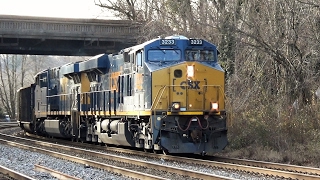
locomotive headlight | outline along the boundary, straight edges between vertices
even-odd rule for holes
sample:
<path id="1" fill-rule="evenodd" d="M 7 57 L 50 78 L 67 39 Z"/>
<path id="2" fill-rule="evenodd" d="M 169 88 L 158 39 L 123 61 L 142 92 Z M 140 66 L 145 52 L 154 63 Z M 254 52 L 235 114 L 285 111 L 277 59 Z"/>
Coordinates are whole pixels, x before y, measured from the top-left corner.
<path id="1" fill-rule="evenodd" d="M 180 102 L 173 102 L 171 108 L 172 106 L 172 110 L 180 110 Z"/>
<path id="2" fill-rule="evenodd" d="M 218 107 L 219 107 L 217 102 L 211 102 L 211 110 L 216 111 L 218 111 Z"/>
<path id="3" fill-rule="evenodd" d="M 187 66 L 187 76 L 189 77 L 193 77 L 194 75 L 194 66 Z"/>

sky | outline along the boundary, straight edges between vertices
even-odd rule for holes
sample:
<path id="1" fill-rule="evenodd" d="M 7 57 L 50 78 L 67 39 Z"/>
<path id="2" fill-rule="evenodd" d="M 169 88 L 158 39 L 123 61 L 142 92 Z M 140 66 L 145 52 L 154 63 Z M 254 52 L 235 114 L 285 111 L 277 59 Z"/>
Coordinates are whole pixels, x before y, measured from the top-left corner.
<path id="1" fill-rule="evenodd" d="M 52 17 L 75 18 L 86 18 L 113 19 L 112 14 L 107 12 L 107 10 L 101 8 L 95 5 L 94 0 L 0 0 L 0 14 L 13 15 L 31 16 Z"/>

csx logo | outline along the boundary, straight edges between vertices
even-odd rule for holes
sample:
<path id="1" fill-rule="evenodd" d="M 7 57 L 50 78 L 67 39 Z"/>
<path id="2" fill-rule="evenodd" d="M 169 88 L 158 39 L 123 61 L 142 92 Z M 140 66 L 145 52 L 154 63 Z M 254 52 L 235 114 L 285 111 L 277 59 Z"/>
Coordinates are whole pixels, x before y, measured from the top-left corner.
<path id="1" fill-rule="evenodd" d="M 183 89 L 187 89 L 185 88 L 188 87 L 188 89 L 200 89 L 200 85 L 199 87 L 200 81 L 183 81 L 180 83 L 180 87 Z"/>

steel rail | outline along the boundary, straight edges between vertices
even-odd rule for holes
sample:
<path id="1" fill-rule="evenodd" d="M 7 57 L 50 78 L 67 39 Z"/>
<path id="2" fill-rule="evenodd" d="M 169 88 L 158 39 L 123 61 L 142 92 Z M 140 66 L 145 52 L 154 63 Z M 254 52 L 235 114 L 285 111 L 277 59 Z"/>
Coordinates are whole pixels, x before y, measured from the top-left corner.
<path id="1" fill-rule="evenodd" d="M 250 172 L 258 173 L 266 175 L 271 175 L 276 177 L 280 177 L 294 179 L 315 180 L 316 180 L 320 179 L 320 176 L 317 175 L 305 174 L 307 171 L 310 172 L 319 171 L 320 169 L 316 168 L 306 167 L 299 166 L 302 168 L 300 169 L 295 169 L 298 171 L 294 172 L 290 172 L 281 170 L 275 170 L 274 168 L 270 169 L 267 169 L 272 167 L 271 165 L 263 168 L 237 164 L 220 162 L 208 160 L 204 160 L 191 158 L 181 157 L 166 155 L 158 155 L 148 153 L 150 154 L 142 154 L 145 156 L 154 157 L 159 156 L 156 158 L 160 158 L 173 161 L 178 161 L 187 163 L 192 164 L 196 164 L 214 167 L 221 168 L 225 168 L 235 170 Z M 127 150 L 123 150 L 124 154 L 129 152 Z M 282 167 L 286 170 L 284 167 L 288 166 L 284 164 L 283 163 Z M 278 164 L 278 167 L 281 167 L 281 165 L 282 164 Z M 107 149 L 110 150 L 110 148 Z"/>
<path id="2" fill-rule="evenodd" d="M 34 140 L 27 139 L 3 134 L 0 133 L 1 136 L 5 136 L 7 137 L 14 138 L 27 141 L 40 145 L 48 147 L 52 147 L 61 149 L 78 153 L 83 153 L 88 155 L 97 157 L 114 161 L 120 161 L 120 162 L 142 166 L 154 169 L 172 173 L 183 175 L 185 175 L 202 179 L 232 179 L 234 178 L 225 177 L 217 175 L 200 172 L 185 169 L 154 163 L 141 160 L 114 155 L 87 150 L 82 149 L 74 147 L 45 142 L 38 142 Z"/>
<path id="3" fill-rule="evenodd" d="M 63 159 L 81 164 L 86 164 L 93 167 L 106 170 L 107 171 L 117 173 L 126 176 L 134 178 L 151 180 L 154 179 L 158 179 L 162 180 L 166 178 L 164 178 L 148 174 L 130 170 L 129 169 L 121 168 L 114 166 L 109 165 L 81 158 L 74 156 L 72 156 L 65 154 L 57 152 L 39 148 L 10 141 L 2 139 L 0 139 L 0 143 L 6 144 L 12 146 L 25 149 L 32 151 L 41 153 L 49 155 L 58 158 Z M 58 145 L 53 145 L 56 146 Z"/>
<path id="4" fill-rule="evenodd" d="M 61 172 L 48 168 L 37 164 L 35 164 L 34 167 L 35 170 L 38 171 L 46 173 L 52 175 L 52 176 L 57 178 L 61 180 L 80 180 L 82 179 L 72 176 L 71 176 L 67 174 L 65 174 Z"/>
<path id="5" fill-rule="evenodd" d="M 274 169 L 279 170 L 283 170 L 295 172 L 310 174 L 315 175 L 320 175 L 320 170 L 319 168 L 309 167 L 300 166 L 287 164 L 274 163 L 270 162 L 260 161 L 250 160 L 233 158 L 217 157 L 213 157 L 212 159 L 216 161 L 224 162 L 228 163 L 239 164 L 250 166 L 260 167 Z"/>
<path id="6" fill-rule="evenodd" d="M 37 180 L 33 178 L 25 175 L 16 171 L 10 169 L 6 167 L 0 165 L 0 172 L 4 174 L 9 176 L 10 177 L 14 179 L 23 180 Z"/>
<path id="7" fill-rule="evenodd" d="M 244 162 L 241 163 L 240 161 L 236 162 L 217 162 L 218 158 L 214 157 L 210 158 L 212 160 L 204 160 L 191 158 L 166 155 L 148 153 L 140 151 L 110 147 L 105 148 L 97 146 L 98 147 L 94 146 L 96 149 L 113 151 L 137 155 L 137 151 L 139 153 L 138 155 L 167 160 L 183 162 L 191 164 L 197 164 L 214 167 L 222 168 L 226 168 L 230 169 L 243 171 L 252 172 L 263 174 L 295 179 L 295 178 L 304 179 L 320 179 L 320 176 L 318 176 L 318 172 L 320 172 L 319 168 L 308 167 L 298 166 L 268 162 L 264 162 L 262 166 L 258 167 L 253 167 L 253 165 L 246 164 L 242 165 Z M 85 144 L 81 144 L 72 142 L 73 145 L 77 146 L 88 147 L 92 147 L 92 145 Z M 71 144 L 71 142 L 64 141 L 69 144 Z M 29 134 L 31 136 L 36 137 L 35 135 Z M 250 163 L 250 160 L 246 161 Z M 271 166 L 274 164 L 276 166 Z M 39 137 L 42 138 L 44 137 Z M 251 161 L 254 162 L 256 161 Z"/>

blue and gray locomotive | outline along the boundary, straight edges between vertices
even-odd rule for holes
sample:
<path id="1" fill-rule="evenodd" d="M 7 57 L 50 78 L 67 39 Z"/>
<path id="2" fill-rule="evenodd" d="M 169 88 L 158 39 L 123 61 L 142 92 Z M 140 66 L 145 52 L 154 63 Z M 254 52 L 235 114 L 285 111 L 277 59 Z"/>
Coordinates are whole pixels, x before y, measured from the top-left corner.
<path id="1" fill-rule="evenodd" d="M 35 77 L 35 82 L 28 87 L 21 88 L 18 93 L 18 122 L 21 128 L 27 132 L 45 136 L 65 138 L 80 141 L 135 147 L 147 150 L 162 151 L 168 153 L 193 153 L 200 154 L 220 152 L 227 144 L 227 132 L 224 88 L 225 84 L 224 71 L 218 63 L 218 52 L 216 46 L 203 39 L 190 39 L 183 36 L 172 36 L 164 38 L 157 38 L 135 46 L 127 48 L 116 54 L 102 54 L 85 61 L 71 63 L 58 67 L 48 69 L 38 73 Z"/>

